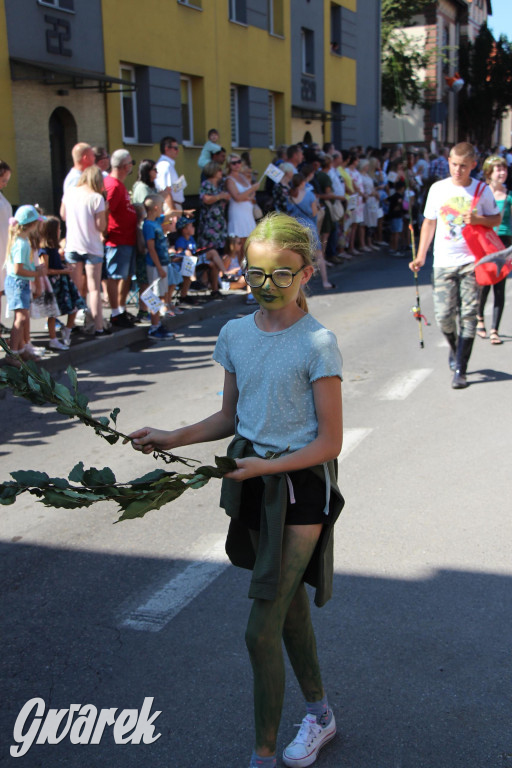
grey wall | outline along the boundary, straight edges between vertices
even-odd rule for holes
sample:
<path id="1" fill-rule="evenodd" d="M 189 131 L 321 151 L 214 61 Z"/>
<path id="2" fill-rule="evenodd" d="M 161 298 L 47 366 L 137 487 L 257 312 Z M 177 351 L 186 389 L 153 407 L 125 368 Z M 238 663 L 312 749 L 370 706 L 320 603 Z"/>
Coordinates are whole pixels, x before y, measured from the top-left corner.
<path id="1" fill-rule="evenodd" d="M 357 9 L 357 14 L 344 7 L 341 7 L 341 55 L 356 59 L 357 49 L 357 37 L 358 25 L 366 27 L 367 22 L 364 13 L 361 13 L 361 6 L 358 0 Z M 374 5 L 376 4 L 374 0 Z"/>
<path id="2" fill-rule="evenodd" d="M 101 0 L 74 0 L 75 13 L 68 13 L 52 7 L 39 5 L 35 0 L 5 0 L 5 7 L 9 52 L 9 56 L 40 62 L 100 73 L 104 73 L 103 38 L 102 25 Z"/>
<path id="3" fill-rule="evenodd" d="M 381 92 L 380 79 L 381 75 L 380 58 L 380 30 L 381 4 L 380 0 L 358 0 L 357 7 L 357 52 L 356 56 L 357 66 L 357 111 L 355 122 L 357 137 L 356 144 L 376 146 L 380 146 L 380 114 Z"/>
<path id="4" fill-rule="evenodd" d="M 145 143 L 157 143 L 164 135 L 172 135 L 181 143 L 182 139 L 180 73 L 174 71 L 151 67 L 136 67 L 136 73 L 137 93 L 136 91 L 138 129 L 139 141 Z"/>
<path id="5" fill-rule="evenodd" d="M 333 114 L 343 114 L 344 120 L 340 122 L 332 121 L 332 137 L 336 146 L 345 149 L 355 145 L 372 146 L 380 146 L 380 0 L 357 0 L 357 14 L 343 7 L 341 11 L 341 55 L 356 59 L 357 72 L 356 91 L 357 103 L 355 107 L 344 103 L 332 103 L 330 107 Z"/>
<path id="6" fill-rule="evenodd" d="M 266 0 L 247 0 L 246 4 L 247 24 L 266 30 L 269 30 L 268 6 Z"/>
<path id="7" fill-rule="evenodd" d="M 268 147 L 270 142 L 268 131 L 268 119 L 269 101 L 268 90 L 254 87 L 248 87 L 248 94 L 249 142 L 247 146 L 254 147 Z"/>
<path id="8" fill-rule="evenodd" d="M 323 2 L 302 0 L 291 0 L 291 51 L 292 61 L 291 65 L 292 73 L 292 106 L 314 109 L 324 109 L 324 17 Z M 314 47 L 315 73 L 314 77 L 302 76 L 301 31 L 303 27 L 312 30 L 314 34 Z"/>
<path id="9" fill-rule="evenodd" d="M 336 103 L 331 103 L 331 110 L 336 114 L 340 114 L 345 118 L 341 121 L 333 121 L 332 126 L 332 131 L 333 141 L 336 147 L 342 149 L 346 149 L 360 143 L 357 125 L 357 112 L 359 108 L 352 105 Z"/>
<path id="10" fill-rule="evenodd" d="M 259 88 L 238 85 L 238 95 L 239 145 L 242 147 L 260 148 L 269 146 L 268 123 L 268 90 Z"/>

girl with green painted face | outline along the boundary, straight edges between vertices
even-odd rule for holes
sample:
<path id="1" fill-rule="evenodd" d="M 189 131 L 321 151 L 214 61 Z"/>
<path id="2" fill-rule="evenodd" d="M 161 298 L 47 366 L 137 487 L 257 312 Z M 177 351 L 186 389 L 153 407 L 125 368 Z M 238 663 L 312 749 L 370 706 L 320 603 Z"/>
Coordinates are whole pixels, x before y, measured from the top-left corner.
<path id="1" fill-rule="evenodd" d="M 254 675 L 255 743 L 250 768 L 276 766 L 276 744 L 284 694 L 283 641 L 306 702 L 307 712 L 296 738 L 283 751 L 284 764 L 298 768 L 314 763 L 320 748 L 336 735 L 336 725 L 323 688 L 305 581 L 316 587 L 315 603 L 321 607 L 331 596 L 333 565 L 333 525 L 344 503 L 336 482 L 337 458 L 342 446 L 341 356 L 334 335 L 309 315 L 304 290 L 314 271 L 314 244 L 309 230 L 294 219 L 278 212 L 263 219 L 245 242 L 245 278 L 260 308 L 253 314 L 227 322 L 219 335 L 213 358 L 226 369 L 221 410 L 201 422 L 169 432 L 146 427 L 131 434 L 134 448 L 145 453 L 234 436 L 227 453 L 236 459 L 237 469 L 224 476 L 220 503 L 231 518 L 226 546 L 231 562 L 254 571 L 248 596 L 254 599 L 245 636 Z"/>

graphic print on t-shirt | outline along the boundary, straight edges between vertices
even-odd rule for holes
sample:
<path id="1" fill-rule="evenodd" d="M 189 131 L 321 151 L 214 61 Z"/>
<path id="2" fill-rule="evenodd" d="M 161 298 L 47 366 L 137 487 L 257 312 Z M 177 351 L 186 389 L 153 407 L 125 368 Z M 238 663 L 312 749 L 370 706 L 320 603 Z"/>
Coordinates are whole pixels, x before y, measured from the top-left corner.
<path id="1" fill-rule="evenodd" d="M 439 217 L 443 227 L 443 235 L 445 240 L 456 241 L 462 240 L 462 230 L 464 227 L 464 222 L 463 218 L 465 213 L 469 212 L 472 202 L 471 198 L 464 196 L 450 198 L 439 210 Z"/>

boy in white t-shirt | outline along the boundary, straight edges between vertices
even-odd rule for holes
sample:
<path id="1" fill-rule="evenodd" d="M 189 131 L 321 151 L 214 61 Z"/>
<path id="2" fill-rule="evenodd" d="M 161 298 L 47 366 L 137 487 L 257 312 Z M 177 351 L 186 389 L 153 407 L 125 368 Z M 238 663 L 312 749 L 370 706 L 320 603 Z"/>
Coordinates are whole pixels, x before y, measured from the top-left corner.
<path id="1" fill-rule="evenodd" d="M 416 257 L 409 265 L 412 271 L 418 271 L 425 263 L 427 252 L 434 236 L 433 291 L 435 317 L 450 346 L 449 364 L 454 373 L 452 388 L 457 389 L 467 388 L 466 371 L 475 335 L 478 303 L 478 288 L 475 278 L 474 267 L 475 259 L 461 233 L 466 224 L 481 225 L 492 228 L 500 223 L 501 217 L 490 188 L 486 186 L 473 211 L 472 202 L 478 182 L 470 177 L 470 173 L 476 165 L 475 151 L 471 143 L 461 142 L 452 148 L 449 159 L 450 177 L 434 183 L 430 189 L 424 211 L 424 218 Z M 460 315 L 460 328 L 457 336 L 457 314 Z"/>

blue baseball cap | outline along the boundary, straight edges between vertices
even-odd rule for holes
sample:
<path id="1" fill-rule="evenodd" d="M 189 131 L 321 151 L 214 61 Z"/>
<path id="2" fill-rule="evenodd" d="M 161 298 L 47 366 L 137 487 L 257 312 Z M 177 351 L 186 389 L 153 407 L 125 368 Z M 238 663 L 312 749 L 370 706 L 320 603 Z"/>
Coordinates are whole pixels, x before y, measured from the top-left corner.
<path id="1" fill-rule="evenodd" d="M 21 225 L 27 225 L 32 223 L 36 221 L 46 221 L 46 217 L 40 215 L 36 208 L 32 205 L 21 205 L 17 210 L 14 216 L 15 220 Z"/>
<path id="2" fill-rule="evenodd" d="M 186 215 L 182 215 L 178 220 L 176 226 L 176 228 L 178 231 L 183 229 L 187 224 L 194 223 L 194 219 L 192 218 L 187 217 Z"/>

